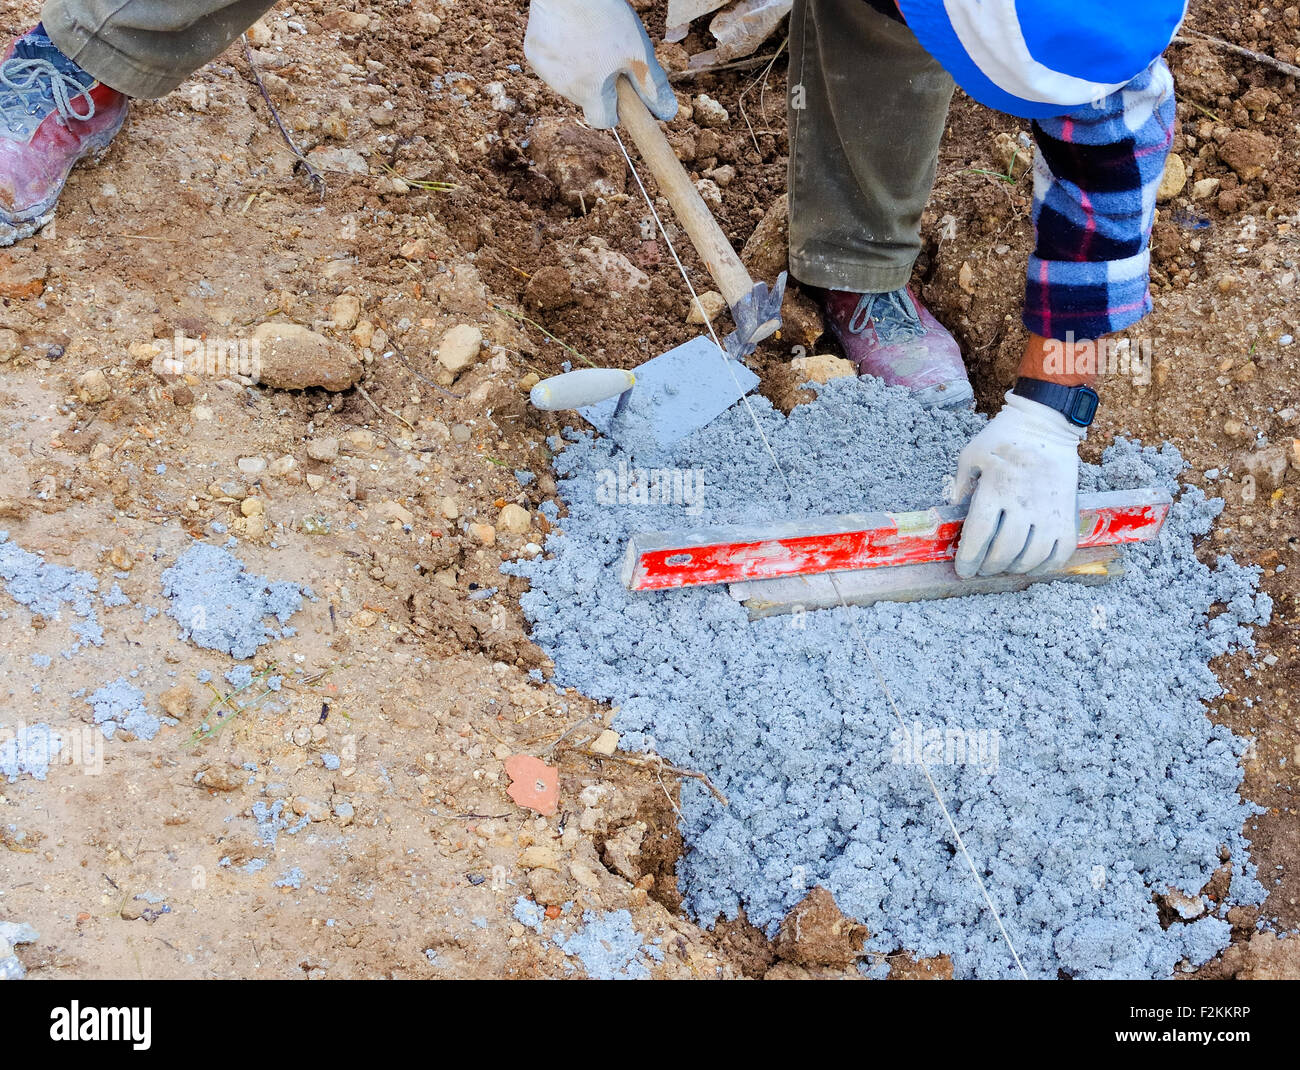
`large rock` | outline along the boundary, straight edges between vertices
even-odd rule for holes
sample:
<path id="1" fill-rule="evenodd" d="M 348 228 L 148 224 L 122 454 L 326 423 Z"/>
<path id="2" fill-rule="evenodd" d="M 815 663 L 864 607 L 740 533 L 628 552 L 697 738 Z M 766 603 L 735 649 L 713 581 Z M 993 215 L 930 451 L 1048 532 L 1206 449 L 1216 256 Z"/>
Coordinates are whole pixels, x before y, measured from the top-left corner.
<path id="1" fill-rule="evenodd" d="M 297 324 L 285 322 L 271 322 L 260 325 L 252 334 L 256 347 L 256 378 L 264 385 L 279 389 L 297 390 L 311 388 L 320 388 L 331 391 L 343 391 L 355 385 L 362 377 L 363 367 L 350 348 Z"/>
<path id="2" fill-rule="evenodd" d="M 590 211 L 599 199 L 624 193 L 626 183 L 626 163 L 616 144 L 609 135 L 589 128 L 571 120 L 544 120 L 536 123 L 531 140 L 531 150 L 537 167 L 555 186 L 564 202 L 576 211 Z"/>

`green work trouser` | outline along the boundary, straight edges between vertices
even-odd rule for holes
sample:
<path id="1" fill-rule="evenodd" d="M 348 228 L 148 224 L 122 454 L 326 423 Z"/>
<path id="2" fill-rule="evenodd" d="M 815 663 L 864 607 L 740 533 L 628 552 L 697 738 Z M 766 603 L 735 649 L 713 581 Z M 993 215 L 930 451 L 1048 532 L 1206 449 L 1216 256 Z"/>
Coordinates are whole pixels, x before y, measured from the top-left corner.
<path id="1" fill-rule="evenodd" d="M 874 10 L 865 0 L 795 0 L 790 31 L 789 173 L 790 269 L 793 276 L 808 285 L 859 292 L 886 292 L 906 285 L 920 247 L 919 222 L 935 178 L 938 149 L 954 84 L 950 76 L 932 59 L 905 25 Z"/>
<path id="2" fill-rule="evenodd" d="M 864 292 L 893 290 L 906 284 L 920 246 L 919 221 L 931 188 L 953 82 L 904 25 L 879 13 L 863 0 L 795 0 L 790 35 L 790 266 L 793 275 L 805 284 Z M 264 0 L 47 0 L 41 19 L 56 46 L 100 81 L 132 97 L 158 98 L 171 91 L 191 73 L 220 54 L 273 4 Z"/>
<path id="3" fill-rule="evenodd" d="M 222 53 L 235 39 L 273 5 L 274 0 L 47 0 L 42 11 L 42 23 L 56 47 L 102 83 L 131 97 L 158 98 L 170 92 L 190 74 Z"/>

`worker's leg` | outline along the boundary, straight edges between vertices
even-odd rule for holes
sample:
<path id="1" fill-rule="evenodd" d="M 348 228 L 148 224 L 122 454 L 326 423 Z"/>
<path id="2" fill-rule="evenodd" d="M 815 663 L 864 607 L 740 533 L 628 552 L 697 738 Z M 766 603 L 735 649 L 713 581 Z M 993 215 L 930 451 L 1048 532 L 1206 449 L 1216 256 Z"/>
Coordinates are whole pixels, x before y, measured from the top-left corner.
<path id="1" fill-rule="evenodd" d="M 953 88 L 951 77 L 924 51 L 889 0 L 796 0 L 791 26 L 790 169 L 790 269 L 798 280 L 826 291 L 823 302 L 827 326 L 860 372 L 910 390 L 923 404 L 945 407 L 967 406 L 974 398 L 958 344 L 906 287 L 920 246 L 919 223 L 935 177 L 938 149 Z"/>
<path id="2" fill-rule="evenodd" d="M 889 292 L 906 286 L 920 246 L 919 221 L 934 180 L 938 149 L 953 88 L 953 81 L 902 22 L 884 15 L 865 0 L 796 0 L 790 32 L 790 265 L 792 274 L 804 283 L 822 288 L 864 292 Z"/>
<path id="3" fill-rule="evenodd" d="M 167 94 L 196 69 L 218 55 L 272 4 L 266 0 L 175 0 L 48 0 L 42 12 L 42 24 L 16 38 L 0 55 L 0 246 L 10 245 L 37 232 L 51 220 L 68 175 L 80 160 L 105 150 L 126 120 L 129 96 L 158 97 Z"/>
<path id="4" fill-rule="evenodd" d="M 158 98 L 171 91 L 190 74 L 222 53 L 236 38 L 274 4 L 272 0 L 46 0 L 41 19 L 54 45 L 77 65 L 103 83 L 131 97 Z"/>

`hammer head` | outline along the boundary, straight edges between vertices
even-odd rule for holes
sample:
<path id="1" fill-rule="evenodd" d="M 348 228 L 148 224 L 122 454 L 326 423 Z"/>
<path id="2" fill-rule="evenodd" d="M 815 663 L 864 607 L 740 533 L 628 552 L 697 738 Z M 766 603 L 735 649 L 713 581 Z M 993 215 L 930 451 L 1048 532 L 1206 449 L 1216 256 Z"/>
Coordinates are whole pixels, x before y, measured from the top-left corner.
<path id="1" fill-rule="evenodd" d="M 757 344 L 780 328 L 782 303 L 787 280 L 787 272 L 782 272 L 770 289 L 766 283 L 757 283 L 751 292 L 730 308 L 736 329 L 724 339 L 723 345 L 730 357 L 738 361 L 756 351 Z"/>

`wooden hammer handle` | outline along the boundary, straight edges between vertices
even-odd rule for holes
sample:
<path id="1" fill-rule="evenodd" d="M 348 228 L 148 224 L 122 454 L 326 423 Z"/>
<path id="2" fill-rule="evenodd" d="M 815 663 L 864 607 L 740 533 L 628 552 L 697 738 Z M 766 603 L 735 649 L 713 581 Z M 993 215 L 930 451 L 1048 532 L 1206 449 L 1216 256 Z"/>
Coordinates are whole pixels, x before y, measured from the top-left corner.
<path id="1" fill-rule="evenodd" d="M 620 76 L 617 85 L 620 121 L 634 142 L 642 158 L 653 174 L 661 191 L 668 199 L 678 220 L 687 233 L 729 307 L 734 307 L 754 290 L 753 280 L 701 197 L 667 140 L 663 131 L 627 78 Z"/>

